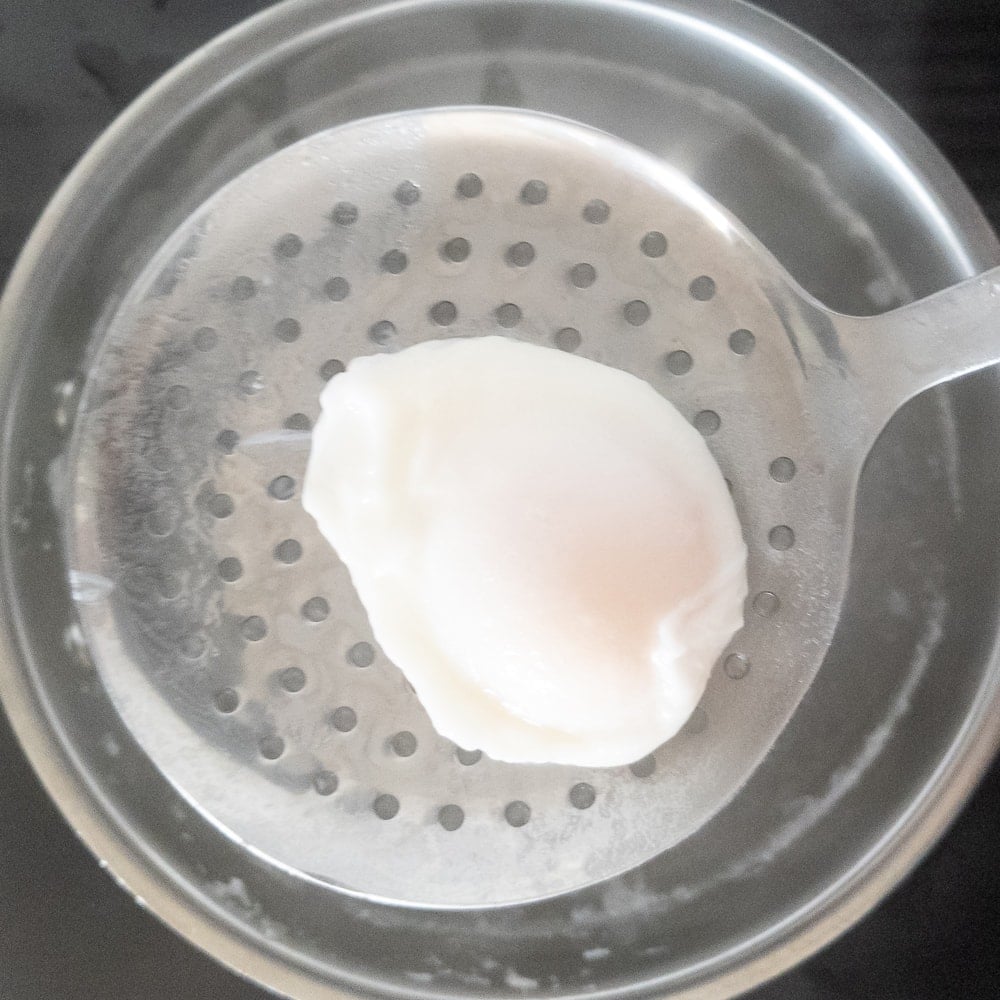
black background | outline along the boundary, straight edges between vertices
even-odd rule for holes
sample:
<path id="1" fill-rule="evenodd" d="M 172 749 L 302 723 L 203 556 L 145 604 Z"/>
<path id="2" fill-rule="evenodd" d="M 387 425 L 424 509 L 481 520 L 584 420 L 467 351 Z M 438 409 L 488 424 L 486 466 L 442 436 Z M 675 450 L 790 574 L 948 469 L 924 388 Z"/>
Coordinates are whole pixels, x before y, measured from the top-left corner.
<path id="1" fill-rule="evenodd" d="M 267 995 L 230 974 L 170 933 L 119 889 L 70 832 L 35 780 L 0 712 L 0 1000 L 88 1000 L 113 996 L 125 1000 L 172 1000 L 190 997 L 261 1000 Z M 0 0 L 0 285 L 51 192 L 89 144 L 130 100 L 178 59 L 225 28 L 269 4 L 263 0 Z M 806 964 L 748 995 L 753 1000 L 909 1000 L 1000 997 L 1000 765 L 995 765 L 948 835 L 915 872 L 874 913 Z M 1000 3 L 953 0 L 898 0 L 894 4 L 845 0 L 764 0 L 761 5 L 825 42 L 881 85 L 930 135 L 952 161 L 996 227 L 1000 227 Z"/>

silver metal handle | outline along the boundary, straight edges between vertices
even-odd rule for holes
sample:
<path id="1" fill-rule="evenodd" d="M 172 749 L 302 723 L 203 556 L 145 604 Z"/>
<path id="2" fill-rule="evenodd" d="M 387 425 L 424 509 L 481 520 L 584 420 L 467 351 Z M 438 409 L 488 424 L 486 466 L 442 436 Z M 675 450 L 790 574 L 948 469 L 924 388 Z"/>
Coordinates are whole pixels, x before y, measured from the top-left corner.
<path id="1" fill-rule="evenodd" d="M 848 347 L 860 415 L 865 418 L 873 439 L 901 405 L 923 391 L 941 383 L 1000 362 L 1000 267 L 918 301 L 876 317 L 833 317 L 842 342 Z"/>
<path id="2" fill-rule="evenodd" d="M 851 524 L 858 474 L 871 447 L 892 416 L 909 399 L 938 384 L 1000 362 L 1000 266 L 919 301 L 878 316 L 856 317 L 831 312 L 789 280 L 764 289 L 791 343 L 803 374 L 803 407 L 810 413 L 811 423 L 821 437 L 833 518 L 847 531 Z"/>

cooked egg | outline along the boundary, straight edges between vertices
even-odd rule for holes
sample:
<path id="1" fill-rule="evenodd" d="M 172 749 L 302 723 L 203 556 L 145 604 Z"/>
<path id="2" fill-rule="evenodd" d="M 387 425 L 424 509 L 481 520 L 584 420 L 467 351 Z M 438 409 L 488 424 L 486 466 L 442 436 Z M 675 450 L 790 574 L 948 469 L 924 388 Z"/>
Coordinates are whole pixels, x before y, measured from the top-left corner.
<path id="1" fill-rule="evenodd" d="M 303 504 L 350 572 L 378 642 L 412 684 L 440 735 L 503 761 L 610 766 L 633 762 L 676 734 L 699 702 L 716 659 L 741 623 L 746 589 L 746 549 L 727 485 L 700 435 L 667 400 L 633 375 L 564 352 L 499 337 L 428 341 L 393 354 L 358 358 L 324 388 L 304 484 Z"/>

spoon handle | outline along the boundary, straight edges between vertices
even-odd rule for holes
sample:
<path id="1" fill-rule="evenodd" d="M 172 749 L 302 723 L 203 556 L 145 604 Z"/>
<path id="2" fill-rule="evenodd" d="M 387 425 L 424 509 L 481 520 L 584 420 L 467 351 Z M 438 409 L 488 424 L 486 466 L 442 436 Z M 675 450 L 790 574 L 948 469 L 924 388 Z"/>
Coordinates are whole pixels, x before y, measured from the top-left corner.
<path id="1" fill-rule="evenodd" d="M 858 415 L 868 423 L 873 439 L 897 409 L 917 394 L 938 384 L 1000 362 L 1000 266 L 913 303 L 875 317 L 832 316 L 849 365 L 848 376 L 854 384 L 860 406 Z"/>
<path id="2" fill-rule="evenodd" d="M 1000 362 L 1000 271 L 998 267 L 921 300 L 875 317 L 857 317 L 832 312 L 788 280 L 782 288 L 764 289 L 790 341 L 803 376 L 801 403 L 810 414 L 812 427 L 821 436 L 831 516 L 847 530 L 852 519 L 858 475 L 873 444 L 894 413 L 911 398 L 936 385 Z"/>

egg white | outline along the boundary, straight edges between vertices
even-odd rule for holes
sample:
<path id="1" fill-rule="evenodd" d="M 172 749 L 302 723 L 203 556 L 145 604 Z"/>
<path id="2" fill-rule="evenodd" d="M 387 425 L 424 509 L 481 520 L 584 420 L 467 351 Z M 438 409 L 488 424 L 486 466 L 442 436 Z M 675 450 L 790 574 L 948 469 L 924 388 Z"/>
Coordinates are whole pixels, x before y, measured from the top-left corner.
<path id="1" fill-rule="evenodd" d="M 698 703 L 717 657 L 740 626 L 746 591 L 746 549 L 728 488 L 703 439 L 671 404 L 634 376 L 577 356 L 500 337 L 428 341 L 396 353 L 356 359 L 324 388 L 303 489 L 303 504 L 347 567 L 381 647 L 410 680 L 439 733 L 499 760 L 609 766 L 635 761 L 677 733 Z"/>

